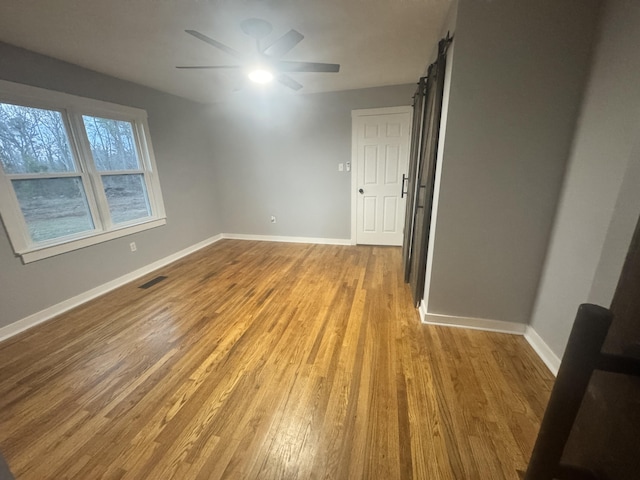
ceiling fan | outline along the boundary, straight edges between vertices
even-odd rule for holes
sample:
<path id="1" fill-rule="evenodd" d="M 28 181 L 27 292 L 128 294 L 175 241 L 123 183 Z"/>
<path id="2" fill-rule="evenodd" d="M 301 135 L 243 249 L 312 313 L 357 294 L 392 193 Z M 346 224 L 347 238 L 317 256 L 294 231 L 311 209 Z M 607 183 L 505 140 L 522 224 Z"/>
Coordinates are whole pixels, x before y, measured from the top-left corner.
<path id="1" fill-rule="evenodd" d="M 225 52 L 239 61 L 240 65 L 194 66 L 177 66 L 178 69 L 250 69 L 249 78 L 253 81 L 259 83 L 267 83 L 274 78 L 282 84 L 294 90 L 299 90 L 304 86 L 291 77 L 286 73 L 301 72 L 338 73 L 340 68 L 339 64 L 294 61 L 286 61 L 280 59 L 296 46 L 304 37 L 301 33 L 293 29 L 264 47 L 261 41 L 271 33 L 272 25 L 264 19 L 250 18 L 241 22 L 240 27 L 244 33 L 256 40 L 256 53 L 247 55 L 236 50 L 195 30 L 185 30 L 185 32 L 206 43 Z"/>

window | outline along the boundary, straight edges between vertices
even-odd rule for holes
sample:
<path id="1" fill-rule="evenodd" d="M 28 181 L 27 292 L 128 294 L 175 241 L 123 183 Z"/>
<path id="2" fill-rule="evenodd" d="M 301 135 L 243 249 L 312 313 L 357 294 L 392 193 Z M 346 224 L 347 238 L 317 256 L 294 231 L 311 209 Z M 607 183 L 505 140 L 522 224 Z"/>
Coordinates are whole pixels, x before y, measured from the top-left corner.
<path id="1" fill-rule="evenodd" d="M 7 82 L 0 81 L 0 212 L 15 252 L 20 255 L 25 263 L 158 226 L 166 223 L 158 178 L 149 136 L 145 111 Z"/>

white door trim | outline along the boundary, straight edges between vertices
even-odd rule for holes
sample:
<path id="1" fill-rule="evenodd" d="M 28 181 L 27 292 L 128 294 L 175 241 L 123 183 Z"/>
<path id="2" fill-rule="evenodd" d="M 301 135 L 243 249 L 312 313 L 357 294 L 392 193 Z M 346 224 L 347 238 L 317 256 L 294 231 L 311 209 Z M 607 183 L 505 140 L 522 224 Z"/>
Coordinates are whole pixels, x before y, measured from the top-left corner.
<path id="1" fill-rule="evenodd" d="M 351 234 L 350 240 L 352 245 L 356 245 L 357 213 L 357 163 L 357 133 L 358 121 L 363 118 L 368 116 L 398 114 L 409 113 L 410 126 L 409 126 L 410 132 L 412 127 L 411 123 L 413 119 L 411 105 L 401 106 L 378 108 L 352 110 L 352 143 L 351 166 Z"/>

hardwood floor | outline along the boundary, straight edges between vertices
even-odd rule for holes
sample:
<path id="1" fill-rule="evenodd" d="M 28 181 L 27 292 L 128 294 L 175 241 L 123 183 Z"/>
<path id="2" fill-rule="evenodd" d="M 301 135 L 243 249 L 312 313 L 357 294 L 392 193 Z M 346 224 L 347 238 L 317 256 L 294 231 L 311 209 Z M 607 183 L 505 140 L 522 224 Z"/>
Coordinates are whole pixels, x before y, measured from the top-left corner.
<path id="1" fill-rule="evenodd" d="M 494 480 L 519 478 L 515 470 L 525 468 L 554 378 L 521 336 L 421 325 L 407 286 L 402 283 L 400 248 L 283 244 L 225 240 L 0 344 L 0 447 L 17 479 L 108 478 L 147 479 L 415 479 Z M 136 288 L 159 274 L 169 278 L 146 290 Z"/>

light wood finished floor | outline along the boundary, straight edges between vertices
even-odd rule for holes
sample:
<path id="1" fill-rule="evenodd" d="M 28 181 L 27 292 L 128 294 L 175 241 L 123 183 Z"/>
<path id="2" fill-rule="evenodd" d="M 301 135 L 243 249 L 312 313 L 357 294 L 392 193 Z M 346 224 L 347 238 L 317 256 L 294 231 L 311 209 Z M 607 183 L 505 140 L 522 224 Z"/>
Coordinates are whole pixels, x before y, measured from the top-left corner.
<path id="1" fill-rule="evenodd" d="M 293 479 L 426 479 L 483 480 L 518 479 L 517 471 L 526 467 L 553 378 L 522 337 L 453 328 L 421 325 L 407 286 L 401 282 L 401 253 L 399 248 L 283 244 L 225 240 L 0 344 L 0 448 L 18 479 Z M 159 274 L 169 278 L 145 291 L 136 287 Z"/>

